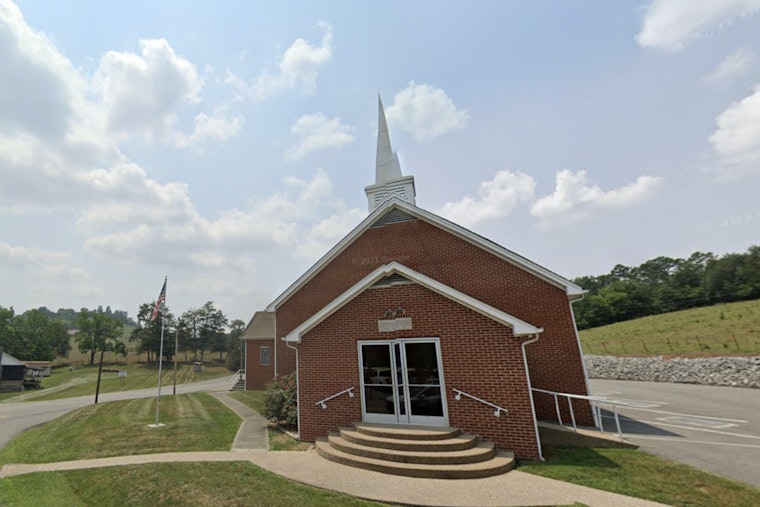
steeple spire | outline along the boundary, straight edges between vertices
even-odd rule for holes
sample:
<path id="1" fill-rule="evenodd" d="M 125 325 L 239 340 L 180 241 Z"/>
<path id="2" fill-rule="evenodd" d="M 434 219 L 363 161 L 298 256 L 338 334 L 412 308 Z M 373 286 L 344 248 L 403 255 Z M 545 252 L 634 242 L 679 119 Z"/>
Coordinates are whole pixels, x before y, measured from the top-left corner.
<path id="1" fill-rule="evenodd" d="M 376 161 L 376 178 L 375 183 L 378 184 L 402 177 L 400 166 L 397 155 L 393 151 L 390 142 L 389 133 L 383 106 L 382 101 L 378 93 L 378 131 Z"/>
<path id="2" fill-rule="evenodd" d="M 375 184 L 365 188 L 368 200 L 370 213 L 390 197 L 394 197 L 415 205 L 415 189 L 413 176 L 403 176 L 397 155 L 391 148 L 389 133 L 382 101 L 378 93 L 378 133 L 376 159 L 376 171 Z"/>

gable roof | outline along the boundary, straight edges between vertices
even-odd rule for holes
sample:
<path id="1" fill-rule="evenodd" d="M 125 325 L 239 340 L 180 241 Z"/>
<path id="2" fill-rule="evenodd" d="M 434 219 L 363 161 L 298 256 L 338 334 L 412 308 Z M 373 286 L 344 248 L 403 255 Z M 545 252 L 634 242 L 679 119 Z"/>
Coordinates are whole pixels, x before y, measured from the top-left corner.
<path id="1" fill-rule="evenodd" d="M 256 311 L 244 330 L 240 338 L 242 340 L 254 340 L 273 339 L 275 334 L 275 321 L 273 313 L 262 311 Z"/>
<path id="2" fill-rule="evenodd" d="M 516 266 L 565 291 L 569 299 L 573 300 L 581 298 L 585 292 L 581 287 L 559 275 L 461 226 L 423 209 L 391 196 L 387 201 L 372 212 L 356 227 L 350 232 L 309 269 L 272 302 L 267 307 L 267 311 L 272 312 L 294 294 L 344 250 L 382 217 L 392 211 L 399 210 L 440 228 Z"/>
<path id="3" fill-rule="evenodd" d="M 366 276 L 284 337 L 284 341 L 300 343 L 302 336 L 378 281 L 393 274 L 399 274 L 411 281 L 415 282 L 493 320 L 511 328 L 516 336 L 531 335 L 541 333 L 543 330 L 459 291 L 418 272 L 397 262 L 393 261 L 378 268 Z"/>
<path id="4" fill-rule="evenodd" d="M 0 358 L 0 364 L 3 366 L 26 366 L 26 364 L 8 353 L 4 352 Z"/>

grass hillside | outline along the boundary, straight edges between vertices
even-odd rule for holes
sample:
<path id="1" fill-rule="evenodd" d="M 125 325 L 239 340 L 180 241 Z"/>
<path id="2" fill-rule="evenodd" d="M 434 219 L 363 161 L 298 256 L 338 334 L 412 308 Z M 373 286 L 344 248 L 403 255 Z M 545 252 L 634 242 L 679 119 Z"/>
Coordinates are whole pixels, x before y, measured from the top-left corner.
<path id="1" fill-rule="evenodd" d="M 746 354 L 760 354 L 760 300 L 754 300 L 686 310 L 646 317 L 581 331 L 580 336 L 584 353 L 611 355 L 639 355 L 670 354 L 696 356 L 702 355 L 707 356 Z"/>

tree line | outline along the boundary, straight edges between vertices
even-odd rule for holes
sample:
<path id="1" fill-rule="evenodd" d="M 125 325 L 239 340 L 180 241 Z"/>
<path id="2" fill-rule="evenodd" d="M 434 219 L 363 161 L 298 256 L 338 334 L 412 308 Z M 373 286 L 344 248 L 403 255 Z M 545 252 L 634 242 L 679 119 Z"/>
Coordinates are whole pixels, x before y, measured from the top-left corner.
<path id="1" fill-rule="evenodd" d="M 161 331 L 163 326 L 164 340 L 163 357 L 167 360 L 172 360 L 176 344 L 177 352 L 182 356 L 184 361 L 204 361 L 205 353 L 219 353 L 219 360 L 227 359 L 227 366 L 232 369 L 236 369 L 240 359 L 240 338 L 246 325 L 240 318 L 230 321 L 221 310 L 217 308 L 211 300 L 200 307 L 189 309 L 177 317 L 164 305 L 159 311 L 161 317 L 151 320 L 155 302 L 141 304 L 137 314 L 137 327 L 131 333 L 129 341 L 137 343 L 137 353 L 146 353 L 148 362 L 157 361 L 160 353 Z"/>
<path id="2" fill-rule="evenodd" d="M 129 318 L 126 312 L 99 307 L 95 310 L 83 308 L 78 312 L 68 309 L 59 309 L 56 313 L 42 307 L 16 315 L 14 309 L 0 307 L 0 349 L 22 360 L 34 360 L 51 361 L 58 357 L 66 358 L 71 350 L 70 330 L 76 330 L 73 339 L 79 352 L 88 355 L 90 365 L 94 364 L 97 353 L 112 352 L 124 356 L 128 355 L 127 345 L 123 339 L 126 329 L 133 328 L 128 337 L 128 342 L 135 344 L 135 352 L 147 355 L 148 362 L 158 361 L 160 350 L 161 328 L 163 322 L 164 340 L 163 357 L 168 361 L 174 357 L 176 340 L 178 353 L 184 356 L 184 360 L 203 361 L 206 353 L 218 353 L 220 361 L 226 359 L 228 368 L 237 369 L 240 359 L 240 339 L 246 323 L 238 319 L 231 321 L 210 301 L 199 308 L 191 308 L 176 318 L 167 307 L 162 306 L 159 319 L 151 320 L 155 302 L 140 304 L 136 322 Z"/>
<path id="3" fill-rule="evenodd" d="M 721 303 L 756 299 L 760 298 L 760 246 L 752 246 L 744 253 L 732 253 L 721 256 L 697 251 L 685 259 L 661 256 L 647 261 L 636 267 L 617 265 L 607 274 L 596 276 L 584 276 L 572 280 L 588 291 L 584 299 L 573 305 L 578 329 L 585 329 L 650 315 Z"/>

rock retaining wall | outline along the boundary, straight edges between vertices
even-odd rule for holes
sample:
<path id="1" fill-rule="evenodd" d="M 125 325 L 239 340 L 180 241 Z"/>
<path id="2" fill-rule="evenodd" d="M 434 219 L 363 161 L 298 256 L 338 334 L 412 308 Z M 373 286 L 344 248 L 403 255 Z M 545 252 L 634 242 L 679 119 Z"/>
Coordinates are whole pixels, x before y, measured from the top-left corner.
<path id="1" fill-rule="evenodd" d="M 700 384 L 727 386 L 760 388 L 760 357 L 720 357 L 698 358 L 678 358 L 663 360 L 661 356 L 647 357 L 625 357 L 585 355 L 585 362 L 589 378 Z"/>

